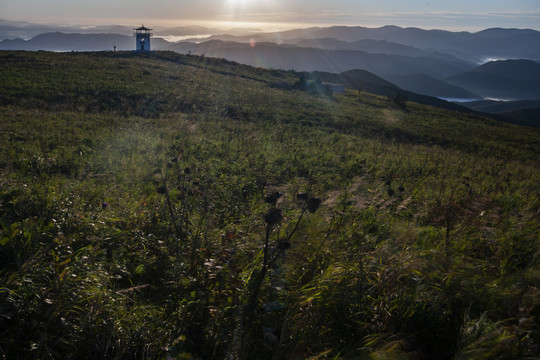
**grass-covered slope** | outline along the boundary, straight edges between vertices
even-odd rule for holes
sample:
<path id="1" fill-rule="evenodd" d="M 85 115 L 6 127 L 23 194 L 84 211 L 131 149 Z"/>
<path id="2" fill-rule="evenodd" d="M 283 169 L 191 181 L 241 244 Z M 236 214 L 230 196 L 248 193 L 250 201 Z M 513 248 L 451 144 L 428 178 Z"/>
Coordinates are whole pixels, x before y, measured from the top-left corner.
<path id="1" fill-rule="evenodd" d="M 539 193 L 540 131 L 409 103 L 406 110 L 395 108 L 387 98 L 351 91 L 330 97 L 297 90 L 298 74 L 258 69 L 217 59 L 173 54 L 0 52 L 0 354 L 7 358 L 184 358 L 301 359 L 312 357 L 346 359 L 466 359 L 534 357 L 540 343 Z"/>

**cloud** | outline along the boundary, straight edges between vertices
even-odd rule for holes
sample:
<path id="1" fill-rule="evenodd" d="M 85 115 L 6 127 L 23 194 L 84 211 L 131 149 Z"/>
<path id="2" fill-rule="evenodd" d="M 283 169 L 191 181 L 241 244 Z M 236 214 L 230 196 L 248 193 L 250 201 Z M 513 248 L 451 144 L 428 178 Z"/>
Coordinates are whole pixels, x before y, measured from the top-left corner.
<path id="1" fill-rule="evenodd" d="M 216 20 L 223 21 L 235 21 L 269 23 L 300 23 L 318 25 L 349 25 L 372 26 L 392 25 L 469 30 L 482 29 L 488 27 L 526 27 L 539 29 L 540 9 L 529 11 L 518 11 L 454 12 L 443 11 L 415 12 L 391 12 L 353 13 L 334 10 L 295 12 L 242 12 L 231 14 L 224 14 L 216 16 Z"/>
<path id="2" fill-rule="evenodd" d="M 486 11 L 467 12 L 463 11 L 437 11 L 436 0 L 421 0 L 423 11 L 399 12 L 397 6 L 393 11 L 385 11 L 384 0 L 376 1 L 379 5 L 360 2 L 343 4 L 338 1 L 328 2 L 315 1 L 313 5 L 301 6 L 293 0 L 256 0 L 234 2 L 227 0 L 203 0 L 204 6 L 185 6 L 177 0 L 155 0 L 151 2 L 138 0 L 135 7 L 132 1 L 120 0 L 112 2 L 104 0 L 83 3 L 64 0 L 53 0 L 49 3 L 38 2 L 28 6 L 33 0 L 11 1 L 2 17 L 42 22 L 97 24 L 111 23 L 132 24 L 143 23 L 176 26 L 201 22 L 241 22 L 246 23 L 322 25 L 355 25 L 372 27 L 386 25 L 411 26 L 426 28 L 439 28 L 453 30 L 474 30 L 490 27 L 511 27 L 540 29 L 540 8 L 526 10 Z M 338 8 L 343 10 L 320 10 L 322 6 Z M 370 9 L 373 11 L 350 11 L 358 8 Z M 373 9 L 383 9 L 378 12 Z"/>

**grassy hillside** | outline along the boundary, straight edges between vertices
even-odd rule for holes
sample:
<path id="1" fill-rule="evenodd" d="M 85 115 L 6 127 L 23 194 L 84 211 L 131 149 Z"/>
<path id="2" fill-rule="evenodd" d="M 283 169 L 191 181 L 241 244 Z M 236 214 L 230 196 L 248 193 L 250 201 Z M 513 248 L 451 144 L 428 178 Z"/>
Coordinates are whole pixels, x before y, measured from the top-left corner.
<path id="1" fill-rule="evenodd" d="M 432 96 L 422 95 L 422 92 L 415 93 L 401 88 L 379 77 L 374 74 L 364 70 L 351 70 L 339 74 L 320 72 L 316 72 L 306 73 L 310 78 L 314 78 L 323 81 L 344 84 L 348 88 L 371 93 L 387 97 L 405 96 L 407 99 L 420 104 L 436 107 L 442 109 L 456 111 L 469 114 L 474 113 L 470 108 L 437 98 Z M 498 117 L 505 119 L 502 115 Z M 485 114 L 487 117 L 492 115 Z"/>
<path id="2" fill-rule="evenodd" d="M 534 357 L 540 344 L 540 268 L 539 235 L 540 131 L 411 103 L 398 109 L 387 98 L 356 91 L 330 96 L 297 90 L 298 73 L 258 69 L 216 59 L 163 52 L 147 54 L 103 52 L 95 53 L 0 52 L 0 354 L 7 358 L 46 358 L 299 359 L 312 358 L 352 359 L 498 359 Z"/>

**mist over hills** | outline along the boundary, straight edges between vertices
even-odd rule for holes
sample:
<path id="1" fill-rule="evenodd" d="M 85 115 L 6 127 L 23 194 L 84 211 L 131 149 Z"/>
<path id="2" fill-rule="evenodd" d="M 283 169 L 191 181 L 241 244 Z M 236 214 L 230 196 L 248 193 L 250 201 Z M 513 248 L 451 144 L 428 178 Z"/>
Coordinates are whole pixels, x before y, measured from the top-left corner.
<path id="1" fill-rule="evenodd" d="M 115 45 L 117 50 L 133 50 L 133 37 L 117 34 L 87 34 L 69 33 L 55 32 L 53 33 L 46 33 L 38 35 L 29 40 L 16 39 L 10 40 L 5 40 L 0 43 L 0 50 L 21 50 L 34 51 L 38 50 L 57 51 L 90 51 L 113 50 Z M 157 38 L 153 40 L 154 46 L 165 46 L 169 43 L 162 39 Z"/>
<path id="2" fill-rule="evenodd" d="M 490 113 L 496 113 L 501 114 L 527 108 L 529 109 L 534 108 L 540 108 L 540 100 L 531 100 L 509 101 L 504 101 L 483 100 L 477 101 L 468 102 L 467 106 L 478 111 Z"/>
<path id="3" fill-rule="evenodd" d="M 387 26 L 376 28 L 334 26 L 326 28 L 316 27 L 305 29 L 290 30 L 277 33 L 259 35 L 253 39 L 260 41 L 295 42 L 299 39 L 318 39 L 331 38 L 345 42 L 354 42 L 365 39 L 391 42 L 424 50 L 442 52 L 466 60 L 481 63 L 488 59 L 522 58 L 540 60 L 540 49 L 533 45 L 540 43 L 540 32 L 528 29 L 488 29 L 476 33 L 464 32 L 454 32 L 442 30 L 427 30 L 416 28 L 404 28 L 396 26 Z M 225 36 L 213 36 L 212 39 L 218 39 L 242 42 L 249 42 L 250 36 L 237 37 Z"/>
<path id="4" fill-rule="evenodd" d="M 258 29 L 225 29 L 195 26 L 186 26 L 182 27 L 154 27 L 155 36 L 186 36 L 207 35 L 209 40 L 218 40 L 250 43 L 253 39 L 257 42 L 271 42 L 279 44 L 288 43 L 302 46 L 315 47 L 327 50 L 345 50 L 382 51 L 386 53 L 412 56 L 426 52 L 431 53 L 436 52 L 478 63 L 484 63 L 488 59 L 521 59 L 540 60 L 540 49 L 537 45 L 540 41 L 540 31 L 528 29 L 509 29 L 493 28 L 474 33 L 468 32 L 454 32 L 442 30 L 427 30 L 416 28 L 404 28 L 396 26 L 387 26 L 376 28 L 370 28 L 355 26 L 314 27 L 266 33 Z M 83 33 L 105 33 L 131 36 L 133 28 L 125 26 L 105 26 L 83 27 L 46 25 L 0 20 L 0 40 L 19 38 L 26 40 L 45 32 Z"/>
<path id="5" fill-rule="evenodd" d="M 79 26 L 63 26 L 48 24 L 37 24 L 21 21 L 12 21 L 0 19 L 0 40 L 20 38 L 19 39 L 28 40 L 40 34 L 52 32 L 74 33 L 85 34 L 117 34 L 131 37 L 135 26 L 113 25 Z M 261 32 L 261 29 L 253 28 L 229 28 L 225 29 L 200 26 L 183 26 L 173 27 L 155 26 L 152 30 L 156 36 L 190 36 L 205 35 L 209 36 L 223 34 L 240 35 L 248 33 L 252 33 Z"/>
<path id="6" fill-rule="evenodd" d="M 61 26 L 49 24 L 37 24 L 21 21 L 12 21 L 0 19 L 0 40 L 10 39 L 11 40 L 17 39 L 28 40 L 33 38 L 41 34 L 58 32 L 67 33 L 90 34 L 113 34 L 130 36 L 133 30 L 131 27 L 129 27 L 118 25 L 106 25 L 86 27 L 80 26 Z"/>

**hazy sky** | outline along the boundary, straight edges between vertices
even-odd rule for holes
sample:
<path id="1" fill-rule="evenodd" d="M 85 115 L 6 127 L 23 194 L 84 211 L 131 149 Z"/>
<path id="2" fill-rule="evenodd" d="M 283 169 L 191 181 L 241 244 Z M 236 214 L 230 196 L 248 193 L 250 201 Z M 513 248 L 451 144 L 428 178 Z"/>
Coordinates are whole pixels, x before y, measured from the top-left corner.
<path id="1" fill-rule="evenodd" d="M 197 24 L 223 23 L 227 25 L 258 26 L 264 22 L 267 26 L 328 25 L 358 25 L 371 27 L 385 25 L 414 26 L 425 28 L 439 28 L 455 30 L 478 30 L 490 27 L 507 27 L 540 29 L 540 0 L 256 0 L 64 0 L 0 0 L 0 18 L 10 20 L 23 20 L 32 22 L 66 24 L 111 24 L 134 25 L 142 23 L 152 26 L 177 26 Z"/>

